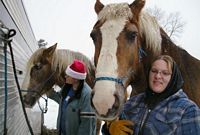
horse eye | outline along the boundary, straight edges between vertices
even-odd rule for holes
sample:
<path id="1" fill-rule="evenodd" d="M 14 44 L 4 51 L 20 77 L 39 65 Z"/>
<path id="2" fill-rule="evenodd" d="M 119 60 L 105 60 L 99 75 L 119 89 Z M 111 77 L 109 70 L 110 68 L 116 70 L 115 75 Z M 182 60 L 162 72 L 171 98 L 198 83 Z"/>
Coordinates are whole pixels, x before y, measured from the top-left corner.
<path id="1" fill-rule="evenodd" d="M 34 69 L 38 70 L 42 68 L 42 64 L 40 63 L 38 63 L 34 65 Z"/>
<path id="2" fill-rule="evenodd" d="M 129 31 L 126 33 L 126 37 L 128 41 L 132 41 L 132 43 L 135 39 L 137 35 L 137 32 L 135 31 Z"/>
<path id="3" fill-rule="evenodd" d="M 41 69 L 42 69 L 42 64 L 40 63 L 35 64 L 31 69 L 30 74 L 31 78 L 34 74 L 37 74 L 37 71 Z"/>

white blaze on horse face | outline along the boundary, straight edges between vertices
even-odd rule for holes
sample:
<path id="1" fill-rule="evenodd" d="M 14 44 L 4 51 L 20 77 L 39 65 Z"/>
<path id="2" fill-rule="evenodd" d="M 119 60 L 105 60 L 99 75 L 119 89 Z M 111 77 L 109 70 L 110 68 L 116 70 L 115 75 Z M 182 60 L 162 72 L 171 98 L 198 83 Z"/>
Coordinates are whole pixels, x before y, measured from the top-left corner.
<path id="1" fill-rule="evenodd" d="M 30 66 L 26 68 L 26 72 L 25 77 L 22 83 L 21 88 L 23 90 L 27 90 L 29 85 L 30 78 L 30 74 L 31 68 L 33 64 L 30 64 L 32 65 L 28 65 Z"/>
<path id="2" fill-rule="evenodd" d="M 104 23 L 101 28 L 102 38 L 102 44 L 101 51 L 99 56 L 98 61 L 96 72 L 96 77 L 110 77 L 117 78 L 118 76 L 117 70 L 118 70 L 117 58 L 116 56 L 118 45 L 117 39 L 120 33 L 123 29 L 126 21 L 128 19 L 124 18 L 121 18 L 114 21 L 115 20 L 109 20 Z M 93 103 L 98 113 L 102 115 L 106 115 L 109 109 L 111 109 L 113 105 L 115 102 L 115 97 L 114 95 L 116 91 L 116 82 L 107 80 L 100 80 L 102 81 L 97 81 L 94 87 L 95 93 L 94 97 L 93 98 Z"/>

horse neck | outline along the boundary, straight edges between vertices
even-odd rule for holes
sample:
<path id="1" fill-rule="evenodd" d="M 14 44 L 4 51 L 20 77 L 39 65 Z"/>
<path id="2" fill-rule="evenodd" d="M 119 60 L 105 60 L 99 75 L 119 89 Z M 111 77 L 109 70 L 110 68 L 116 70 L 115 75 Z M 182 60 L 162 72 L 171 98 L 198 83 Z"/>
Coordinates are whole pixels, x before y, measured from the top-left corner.
<path id="1" fill-rule="evenodd" d="M 200 62 L 199 60 L 195 58 L 191 55 L 184 49 L 178 46 L 172 42 L 172 41 L 166 33 L 161 29 L 162 45 L 161 49 L 161 54 L 166 54 L 171 56 L 179 66 L 180 69 L 185 68 L 187 71 L 188 69 L 188 64 L 190 64 L 194 66 L 199 70 L 200 68 Z"/>
<path id="2" fill-rule="evenodd" d="M 61 73 L 56 73 L 55 78 L 55 84 L 59 86 L 60 87 L 62 87 L 64 85 L 65 81 L 64 75 L 60 74 Z"/>
<path id="3" fill-rule="evenodd" d="M 137 73 L 136 71 L 134 75 L 133 74 L 134 78 L 130 83 L 130 84 L 132 88 L 131 96 L 137 95 L 138 94 L 144 92 L 144 91 L 147 86 L 147 84 L 144 65 L 142 62 L 142 60 L 138 65 Z"/>
<path id="4" fill-rule="evenodd" d="M 163 38 L 162 49 L 162 53 L 164 54 L 168 54 L 173 57 L 176 62 L 178 65 L 184 80 L 184 84 L 183 89 L 187 94 L 191 100 L 192 99 L 195 102 L 200 106 L 200 98 L 199 100 L 200 94 L 200 60 L 197 59 L 192 56 L 185 50 L 175 45 L 169 38 L 164 38 L 167 36 L 163 35 L 162 38 Z"/>
<path id="5" fill-rule="evenodd" d="M 161 31 L 161 36 L 162 40 L 161 45 L 161 51 L 159 53 L 152 51 L 152 49 L 151 48 L 147 48 L 146 45 L 145 41 L 142 41 L 142 47 L 147 55 L 142 60 L 142 62 L 144 67 L 145 73 L 148 70 L 151 63 L 155 56 L 162 54 L 170 55 L 175 61 L 179 66 L 180 69 L 188 67 L 188 63 L 189 64 L 195 65 L 198 70 L 200 65 L 199 63 L 200 61 L 192 56 L 185 50 L 182 48 L 178 46 L 174 43 L 173 42 L 162 28 L 161 27 L 160 33 Z"/>

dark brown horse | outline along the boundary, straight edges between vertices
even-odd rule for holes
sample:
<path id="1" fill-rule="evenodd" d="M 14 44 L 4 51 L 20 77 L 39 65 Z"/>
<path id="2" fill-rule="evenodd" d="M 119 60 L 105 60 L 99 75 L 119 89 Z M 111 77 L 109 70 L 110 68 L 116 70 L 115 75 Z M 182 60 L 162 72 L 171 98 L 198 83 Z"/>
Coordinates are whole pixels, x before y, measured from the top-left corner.
<path id="1" fill-rule="evenodd" d="M 64 77 L 65 75 L 65 70 L 68 65 L 72 63 L 74 59 L 78 59 L 84 61 L 84 62 L 87 66 L 87 74 L 86 81 L 92 88 L 94 85 L 94 73 L 95 69 L 91 61 L 84 55 L 80 53 L 65 49 L 56 49 L 57 45 L 57 44 L 54 45 L 48 48 L 41 48 L 35 51 L 30 58 L 27 64 L 27 69 L 25 78 L 22 85 L 22 89 L 27 90 L 27 93 L 24 97 L 24 102 L 27 108 L 28 107 L 33 107 L 33 106 L 40 97 L 42 95 L 49 92 L 55 84 L 61 87 L 64 85 L 65 81 Z"/>
<path id="2" fill-rule="evenodd" d="M 145 0 L 136 0 L 130 4 L 126 3 L 110 4 L 106 6 L 97 0 L 95 6 L 95 10 L 98 16 L 98 19 L 91 32 L 91 36 L 95 45 L 95 51 L 94 58 L 96 69 L 96 82 L 93 91 L 93 96 L 92 101 L 93 105 L 96 110 L 96 113 L 99 118 L 105 120 L 112 120 L 116 118 L 125 100 L 126 89 L 128 85 L 131 85 L 133 90 L 132 95 L 143 92 L 147 84 L 145 75 L 148 70 L 150 63 L 155 56 L 162 54 L 167 54 L 173 57 L 179 66 L 185 82 L 183 88 L 190 98 L 196 102 L 200 107 L 200 61 L 193 57 L 185 50 L 174 44 L 162 28 L 158 24 L 154 17 L 150 16 L 149 14 L 142 10 L 145 4 Z"/>

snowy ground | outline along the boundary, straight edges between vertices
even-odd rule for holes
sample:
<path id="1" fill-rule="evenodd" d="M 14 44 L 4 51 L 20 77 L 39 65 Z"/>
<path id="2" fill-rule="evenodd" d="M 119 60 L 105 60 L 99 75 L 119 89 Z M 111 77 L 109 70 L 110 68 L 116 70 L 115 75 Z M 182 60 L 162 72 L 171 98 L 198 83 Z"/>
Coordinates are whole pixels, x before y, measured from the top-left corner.
<path id="1" fill-rule="evenodd" d="M 48 99 L 48 109 L 47 113 L 44 114 L 44 124 L 47 128 L 51 129 L 55 129 L 56 128 L 56 124 L 58 112 L 58 107 L 59 105 L 54 101 L 50 99 Z"/>
<path id="2" fill-rule="evenodd" d="M 52 129 L 56 129 L 56 124 L 58 112 L 58 107 L 59 105 L 54 101 L 50 99 L 48 99 L 48 108 L 47 113 L 44 113 L 44 124 L 47 128 Z M 42 108 L 46 107 L 45 106 L 45 103 L 43 99 L 40 99 L 39 101 Z M 33 108 L 34 111 L 40 111 L 39 106 L 38 108 L 38 104 L 36 104 Z"/>

